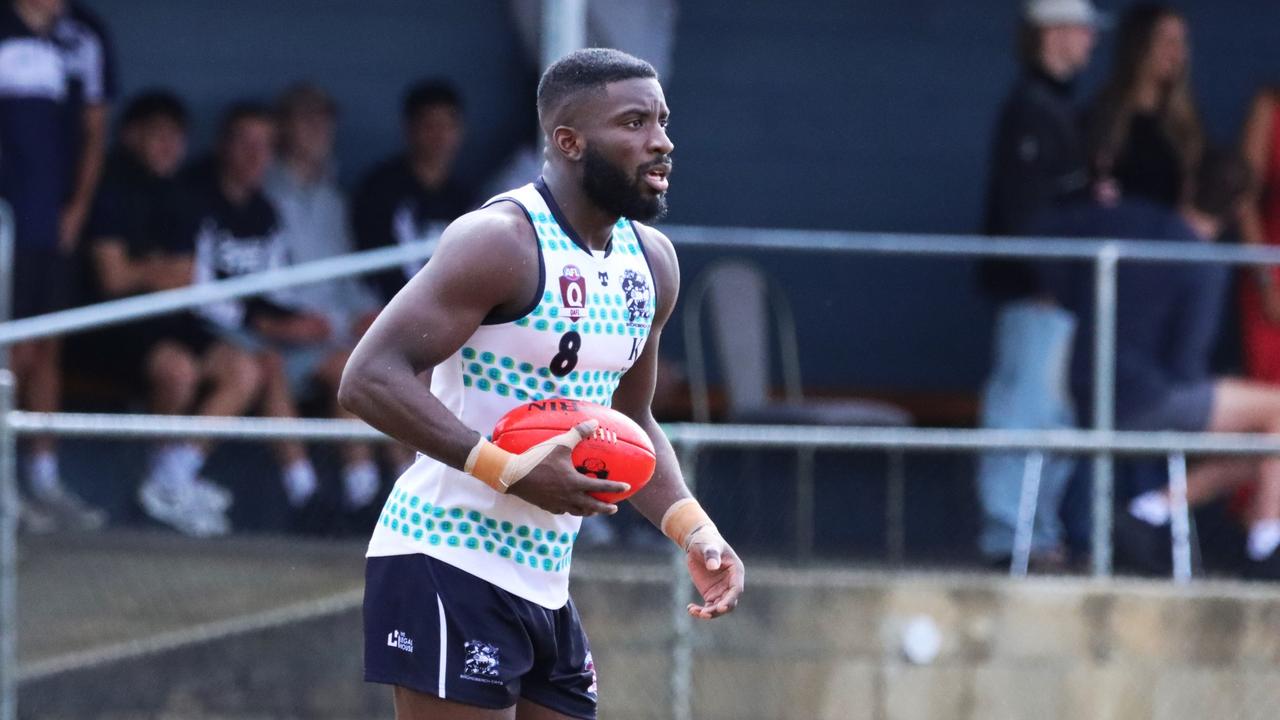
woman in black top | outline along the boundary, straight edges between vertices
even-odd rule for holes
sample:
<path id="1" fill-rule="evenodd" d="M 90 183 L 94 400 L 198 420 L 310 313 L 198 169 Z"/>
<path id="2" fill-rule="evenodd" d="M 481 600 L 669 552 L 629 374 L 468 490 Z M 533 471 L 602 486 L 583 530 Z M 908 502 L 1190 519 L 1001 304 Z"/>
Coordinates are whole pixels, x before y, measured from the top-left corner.
<path id="1" fill-rule="evenodd" d="M 1103 189 L 1130 198 L 1140 198 L 1163 205 L 1178 206 L 1186 199 L 1203 147 L 1203 132 L 1190 90 L 1187 30 L 1185 19 L 1172 7 L 1152 3 L 1138 3 L 1124 14 L 1117 32 L 1113 69 L 1090 114 L 1090 142 L 1093 166 Z"/>

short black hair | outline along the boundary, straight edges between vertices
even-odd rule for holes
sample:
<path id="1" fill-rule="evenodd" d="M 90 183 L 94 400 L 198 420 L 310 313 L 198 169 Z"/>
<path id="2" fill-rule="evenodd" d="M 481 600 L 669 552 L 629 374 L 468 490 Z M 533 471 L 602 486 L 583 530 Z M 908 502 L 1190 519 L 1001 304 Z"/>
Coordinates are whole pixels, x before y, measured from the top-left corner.
<path id="1" fill-rule="evenodd" d="M 1192 204 L 1196 209 L 1220 220 L 1229 220 L 1240 201 L 1251 188 L 1254 181 L 1252 169 L 1238 152 L 1221 148 L 1210 148 L 1202 156 L 1195 180 Z"/>
<path id="2" fill-rule="evenodd" d="M 223 114 L 219 127 L 218 138 L 221 143 L 227 141 L 237 125 L 246 120 L 259 120 L 274 125 L 276 117 L 271 108 L 267 105 L 261 102 L 250 100 L 241 100 L 231 104 Z"/>
<path id="3" fill-rule="evenodd" d="M 462 96 L 456 86 L 450 81 L 439 78 L 433 78 L 420 81 L 414 84 L 405 92 L 402 103 L 402 119 L 406 122 L 411 122 L 423 111 L 429 108 L 439 106 L 449 107 L 461 112 L 463 108 Z"/>
<path id="4" fill-rule="evenodd" d="M 166 119 L 185 129 L 189 123 L 189 114 L 185 105 L 177 95 L 165 89 L 153 89 L 139 92 L 128 103 L 121 116 L 121 126 L 126 127 L 131 125 L 156 119 Z"/>
<path id="5" fill-rule="evenodd" d="M 566 100 L 582 91 L 603 88 L 606 84 L 631 79 L 657 78 L 657 72 L 648 62 L 619 50 L 607 48 L 589 48 L 574 51 L 549 66 L 541 77 L 537 92 L 537 106 L 540 119 L 544 119 Z"/>

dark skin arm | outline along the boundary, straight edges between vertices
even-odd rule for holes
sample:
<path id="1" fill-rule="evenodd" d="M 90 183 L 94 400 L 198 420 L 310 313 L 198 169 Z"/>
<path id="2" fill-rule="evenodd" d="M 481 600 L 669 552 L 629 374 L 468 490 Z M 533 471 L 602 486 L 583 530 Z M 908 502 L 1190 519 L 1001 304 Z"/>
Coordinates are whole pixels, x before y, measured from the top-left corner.
<path id="1" fill-rule="evenodd" d="M 269 339 L 283 343 L 298 344 L 321 343 L 330 338 L 331 330 L 328 320 L 324 316 L 311 313 L 305 313 L 296 315 L 278 317 L 262 316 L 254 320 L 254 329 Z"/>
<path id="2" fill-rule="evenodd" d="M 643 489 L 630 498 L 632 505 L 654 525 L 659 526 L 666 510 L 674 503 L 691 495 L 685 483 L 673 448 L 652 414 L 651 407 L 657 380 L 658 350 L 661 333 L 673 311 L 678 293 L 679 275 L 675 252 L 669 240 L 655 229 L 643 228 L 642 238 L 655 279 L 658 304 L 648 340 L 636 363 L 624 374 L 612 398 L 612 407 L 631 418 L 644 429 L 653 442 L 657 461 L 653 477 Z M 742 561 L 728 544 L 716 546 L 694 542 L 688 550 L 687 562 L 692 579 L 704 599 L 704 605 L 690 605 L 688 610 L 695 618 L 710 619 L 729 613 L 735 608 L 744 589 L 745 571 Z"/>
<path id="3" fill-rule="evenodd" d="M 139 259 L 130 258 L 125 241 L 119 238 L 109 237 L 95 240 L 90 251 L 99 284 L 105 294 L 111 297 L 120 297 L 140 293 L 172 289 L 189 285 L 192 277 L 192 259 L 190 255 L 167 255 L 159 254 Z"/>
<path id="4" fill-rule="evenodd" d="M 537 290 L 538 262 L 533 230 L 519 209 L 508 202 L 459 217 L 445 232 L 430 262 L 397 294 L 369 328 L 353 352 L 344 371 L 338 397 L 342 406 L 384 433 L 453 468 L 461 469 L 481 434 L 466 426 L 429 391 L 430 371 L 460 349 L 493 310 L 506 311 L 522 307 Z M 550 512 L 580 515 L 613 514 L 618 507 L 589 496 L 587 492 L 621 492 L 626 484 L 589 478 L 573 469 L 568 448 L 558 448 L 510 489 L 509 493 Z"/>
<path id="5" fill-rule="evenodd" d="M 104 104 L 96 104 L 85 107 L 82 118 L 83 134 L 83 146 L 77 169 L 75 191 L 61 214 L 59 232 L 59 249 L 68 256 L 74 249 L 87 219 L 102 172 L 105 154 L 109 108 Z"/>

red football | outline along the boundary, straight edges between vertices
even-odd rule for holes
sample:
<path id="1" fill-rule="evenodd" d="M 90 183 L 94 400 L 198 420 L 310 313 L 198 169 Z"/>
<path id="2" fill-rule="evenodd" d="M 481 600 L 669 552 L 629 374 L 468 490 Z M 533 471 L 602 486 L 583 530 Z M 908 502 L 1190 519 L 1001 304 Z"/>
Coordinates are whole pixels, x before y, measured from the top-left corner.
<path id="1" fill-rule="evenodd" d="M 523 404 L 511 410 L 498 421 L 493 431 L 492 442 L 509 452 L 520 453 L 540 442 L 562 433 L 587 420 L 596 419 L 600 424 L 592 437 L 582 440 L 573 450 L 572 461 L 578 471 L 591 477 L 630 484 L 630 491 L 618 493 L 591 493 L 605 502 L 617 502 L 639 491 L 651 478 L 656 462 L 652 441 L 639 425 L 621 413 L 594 403 L 557 398 Z"/>

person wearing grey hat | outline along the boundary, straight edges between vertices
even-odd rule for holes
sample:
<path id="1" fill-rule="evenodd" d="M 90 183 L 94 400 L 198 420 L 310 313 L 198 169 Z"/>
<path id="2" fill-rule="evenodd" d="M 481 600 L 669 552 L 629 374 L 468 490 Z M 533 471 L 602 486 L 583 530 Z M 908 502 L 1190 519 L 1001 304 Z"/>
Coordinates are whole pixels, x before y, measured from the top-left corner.
<path id="1" fill-rule="evenodd" d="M 1073 96 L 1073 80 L 1087 66 L 1101 17 L 1089 0 L 1032 0 L 1024 5 L 1018 47 L 1024 71 L 1003 104 L 993 141 L 984 230 L 989 235 L 1015 235 L 1025 231 L 1035 214 L 1049 205 L 1087 193 L 1089 184 L 1087 145 Z M 988 261 L 979 266 L 982 289 L 999 304 L 995 336 L 995 364 L 983 394 L 981 421 L 988 428 L 1057 428 L 1075 424 L 1066 389 L 1067 362 L 1075 329 L 1075 318 L 1052 301 L 1040 286 L 1035 268 L 1026 262 Z M 991 453 L 980 458 L 977 481 L 984 516 L 979 548 L 992 562 L 1007 565 L 1012 558 L 1026 456 L 1010 453 Z M 1065 531 L 1057 513 L 1074 466 L 1069 458 L 1047 456 L 1042 466 L 1030 551 L 1030 564 L 1046 567 L 1062 564 Z"/>
<path id="2" fill-rule="evenodd" d="M 1016 234 L 1035 211 L 1051 200 L 1081 190 L 1087 183 L 1087 152 L 1073 97 L 1073 80 L 1089 64 L 1100 16 L 1088 0 L 1033 0 L 1025 4 L 1018 46 L 1024 71 L 1003 105 L 993 147 L 985 232 L 995 235 Z"/>

